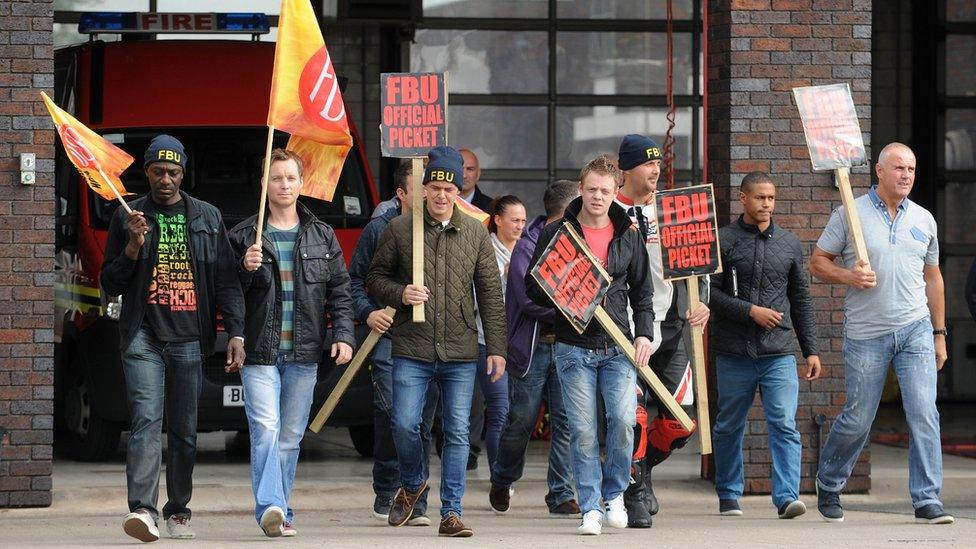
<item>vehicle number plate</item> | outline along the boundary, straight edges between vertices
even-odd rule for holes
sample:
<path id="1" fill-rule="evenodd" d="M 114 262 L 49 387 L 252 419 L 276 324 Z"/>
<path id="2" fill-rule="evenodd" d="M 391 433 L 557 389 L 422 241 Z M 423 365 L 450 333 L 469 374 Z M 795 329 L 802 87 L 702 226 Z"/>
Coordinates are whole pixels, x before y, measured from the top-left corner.
<path id="1" fill-rule="evenodd" d="M 223 386 L 223 405 L 226 407 L 239 407 L 244 406 L 244 394 L 242 386 Z"/>

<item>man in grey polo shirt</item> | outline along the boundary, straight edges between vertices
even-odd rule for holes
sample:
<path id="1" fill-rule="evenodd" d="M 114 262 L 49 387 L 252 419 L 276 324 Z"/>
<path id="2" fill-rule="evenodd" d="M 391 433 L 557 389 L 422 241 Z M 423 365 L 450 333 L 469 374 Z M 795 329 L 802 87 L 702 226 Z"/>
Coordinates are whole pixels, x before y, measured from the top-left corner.
<path id="1" fill-rule="evenodd" d="M 839 497 L 867 440 L 877 410 L 889 365 L 893 367 L 901 389 L 903 405 L 911 434 L 909 452 L 909 488 L 917 521 L 934 524 L 951 524 L 954 518 L 944 511 L 939 497 L 942 481 L 942 462 L 939 415 L 936 405 L 936 375 L 947 360 L 944 287 L 939 265 L 936 221 L 928 211 L 907 198 L 914 184 L 916 160 L 908 146 L 892 142 L 882 150 L 875 168 L 879 184 L 854 201 L 865 237 L 869 262 L 856 261 L 844 208 L 836 208 L 819 240 L 810 260 L 810 271 L 818 280 L 848 285 L 845 303 L 845 325 L 844 352 L 847 402 L 840 416 L 835 420 L 821 454 L 817 478 L 818 509 L 826 521 L 841 522 L 844 516 Z M 836 257 L 842 258 L 843 267 L 833 263 Z"/>

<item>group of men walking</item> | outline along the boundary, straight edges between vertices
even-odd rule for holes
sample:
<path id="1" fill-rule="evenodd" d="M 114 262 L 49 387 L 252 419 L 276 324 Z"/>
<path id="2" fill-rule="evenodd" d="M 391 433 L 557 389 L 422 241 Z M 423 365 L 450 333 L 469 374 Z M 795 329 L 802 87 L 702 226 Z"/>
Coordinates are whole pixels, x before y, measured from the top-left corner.
<path id="1" fill-rule="evenodd" d="M 298 535 L 290 500 L 301 441 L 308 422 L 318 364 L 327 351 L 338 365 L 350 361 L 355 347 L 354 319 L 383 334 L 371 357 L 375 412 L 374 515 L 394 526 L 430 526 L 427 505 L 432 423 L 440 417 L 440 536 L 469 537 L 474 531 L 462 521 L 462 501 L 472 444 L 469 427 L 476 384 L 485 398 L 491 485 L 487 502 L 498 515 L 509 511 L 541 403 L 545 400 L 552 430 L 545 502 L 552 515 L 580 517 L 579 534 L 600 535 L 603 526 L 649 528 L 658 509 L 651 471 L 693 435 L 663 408 L 652 413 L 653 398 L 623 351 L 596 321 L 580 333 L 558 312 L 530 272 L 553 236 L 566 224 L 579 233 L 612 279 L 603 303 L 612 321 L 634 344 L 636 365 L 649 365 L 682 407 L 692 406 L 691 371 L 684 343 L 685 327 L 709 324 L 719 395 L 714 437 L 718 511 L 725 516 L 739 515 L 743 486 L 742 442 L 748 413 L 758 387 L 769 430 L 773 503 L 780 518 L 791 519 L 806 512 L 799 495 L 802 444 L 795 423 L 800 377 L 811 382 L 822 375 L 818 340 L 802 246 L 796 236 L 773 222 L 777 186 L 769 176 L 755 171 L 741 181 L 742 215 L 720 231 L 723 272 L 703 281 L 705 301 L 690 311 L 682 287 L 664 279 L 654 203 L 662 150 L 646 135 L 624 136 L 616 158 L 603 154 L 584 165 L 578 181 L 553 181 L 544 191 L 545 214 L 528 223 L 519 198 L 504 196 L 491 203 L 489 230 L 454 204 L 478 196 L 475 153 L 442 146 L 430 151 L 423 176 L 424 286 L 412 282 L 411 188 L 407 165 L 397 170 L 395 198 L 365 228 L 347 269 L 334 231 L 296 201 L 303 182 L 302 160 L 289 150 L 273 150 L 267 182 L 267 225 L 257 243 L 257 215 L 226 231 L 219 210 L 180 191 L 187 158 L 180 141 L 162 134 L 152 141 L 143 159 L 150 195 L 131 202 L 132 212 L 117 211 L 110 226 L 100 283 L 109 295 L 123 295 L 120 324 L 123 366 L 132 421 L 126 463 L 129 509 L 123 531 L 144 542 L 159 539 L 157 506 L 163 416 L 167 422 L 167 502 L 161 513 L 171 538 L 193 538 L 190 508 L 202 359 L 214 351 L 218 307 L 228 339 L 226 371 L 241 371 L 251 443 L 251 471 L 256 521 L 267 537 Z M 917 519 L 932 523 L 953 522 L 938 498 L 943 474 L 934 381 L 946 358 L 943 287 L 934 219 L 907 197 L 914 181 L 915 158 L 907 146 L 892 143 L 881 152 L 876 167 L 878 185 L 856 201 L 870 261 L 856 261 L 843 207 L 836 209 L 813 252 L 808 271 L 825 282 L 846 285 L 844 351 L 847 401 L 822 450 L 817 479 L 819 513 L 828 521 L 844 520 L 839 495 L 868 436 L 889 365 L 898 377 L 911 433 L 909 486 Z M 795 332 L 807 367 L 798 375 L 791 332 Z M 411 310 L 423 306 L 426 321 L 412 322 Z M 326 322 L 331 321 L 331 347 L 326 347 Z"/>

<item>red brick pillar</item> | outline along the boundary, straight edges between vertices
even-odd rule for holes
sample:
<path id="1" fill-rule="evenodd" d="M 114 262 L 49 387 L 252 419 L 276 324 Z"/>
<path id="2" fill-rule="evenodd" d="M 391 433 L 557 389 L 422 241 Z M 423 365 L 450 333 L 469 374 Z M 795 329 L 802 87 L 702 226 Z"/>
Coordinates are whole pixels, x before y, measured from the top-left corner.
<path id="1" fill-rule="evenodd" d="M 51 503 L 53 383 L 53 342 L 54 192 L 54 133 L 39 91 L 51 94 L 53 86 L 53 63 L 52 42 L 53 0 L 0 1 L 0 427 L 9 431 L 9 440 L 3 442 L 0 452 L 0 507 L 45 506 Z M 21 185 L 19 154 L 25 152 L 35 153 L 37 160 L 36 181 L 31 185 Z"/>
<path id="2" fill-rule="evenodd" d="M 872 0 L 708 0 L 708 153 L 708 172 L 719 202 L 720 226 L 734 220 L 741 212 L 737 188 L 745 174 L 756 169 L 769 173 L 777 184 L 777 203 L 773 221 L 799 235 L 808 257 L 833 208 L 841 204 L 830 174 L 812 172 L 800 120 L 791 92 L 792 87 L 847 82 L 851 87 L 866 145 L 870 142 Z M 826 368 L 826 378 L 810 383 L 801 380 L 797 423 L 803 441 L 802 491 L 813 491 L 818 457 L 816 415 L 825 414 L 824 436 L 845 402 L 843 361 L 841 356 L 844 288 L 813 282 L 812 287 L 821 346 L 821 358 Z M 746 493 L 770 493 L 771 462 L 759 398 L 750 416 L 744 444 Z M 870 453 L 865 451 L 856 467 L 846 491 L 866 491 L 870 486 Z M 869 183 L 869 171 L 864 167 L 853 170 L 852 183 L 858 196 Z"/>

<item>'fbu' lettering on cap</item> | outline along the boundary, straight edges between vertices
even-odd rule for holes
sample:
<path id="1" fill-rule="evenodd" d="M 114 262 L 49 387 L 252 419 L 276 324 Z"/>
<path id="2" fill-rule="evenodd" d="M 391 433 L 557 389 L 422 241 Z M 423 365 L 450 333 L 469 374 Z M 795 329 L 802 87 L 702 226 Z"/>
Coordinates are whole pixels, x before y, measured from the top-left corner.
<path id="1" fill-rule="evenodd" d="M 443 181 L 453 183 L 456 175 L 452 172 L 444 170 L 432 170 L 429 177 L 429 181 Z"/>
<path id="2" fill-rule="evenodd" d="M 652 147 L 646 149 L 646 157 L 649 158 L 657 158 L 661 156 L 661 153 L 658 147 Z"/>
<path id="3" fill-rule="evenodd" d="M 158 151 L 157 160 L 161 160 L 170 161 L 176 163 L 181 163 L 181 155 L 177 152 L 170 150 L 162 149 Z"/>

